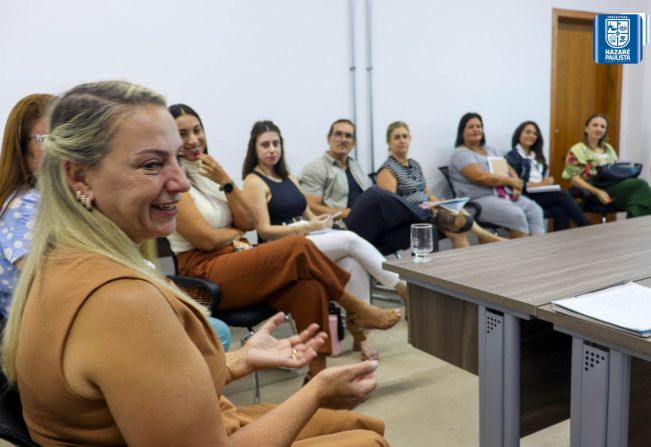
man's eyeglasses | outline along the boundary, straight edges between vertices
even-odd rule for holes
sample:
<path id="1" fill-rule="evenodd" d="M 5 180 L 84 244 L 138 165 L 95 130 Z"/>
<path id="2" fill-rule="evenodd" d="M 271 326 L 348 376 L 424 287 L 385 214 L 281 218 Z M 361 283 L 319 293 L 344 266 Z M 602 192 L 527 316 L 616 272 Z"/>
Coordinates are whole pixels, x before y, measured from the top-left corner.
<path id="1" fill-rule="evenodd" d="M 341 138 L 352 139 L 354 138 L 354 134 L 349 132 L 335 131 L 334 130 L 333 135 L 334 137 Z"/>
<path id="2" fill-rule="evenodd" d="M 36 134 L 31 137 L 32 138 L 36 141 L 37 144 L 42 145 L 43 145 L 44 142 L 47 136 L 47 135 Z"/>

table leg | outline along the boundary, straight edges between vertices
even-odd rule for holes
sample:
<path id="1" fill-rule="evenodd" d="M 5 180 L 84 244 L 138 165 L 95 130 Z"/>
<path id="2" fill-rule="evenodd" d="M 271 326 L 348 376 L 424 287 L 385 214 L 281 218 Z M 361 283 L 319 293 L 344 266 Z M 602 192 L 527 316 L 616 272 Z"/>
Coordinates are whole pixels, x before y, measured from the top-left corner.
<path id="1" fill-rule="evenodd" d="M 622 352 L 600 348 L 586 342 L 578 337 L 573 337 L 572 357 L 571 433 L 570 437 L 571 447 L 609 447 L 624 446 L 628 444 L 628 425 L 630 374 L 630 357 Z"/>
<path id="2" fill-rule="evenodd" d="M 512 315 L 498 313 L 479 305 L 478 311 L 479 325 L 479 375 L 480 397 L 480 447 L 515 447 L 519 445 L 519 427 L 520 417 L 519 413 L 520 363 L 520 322 L 518 318 Z"/>

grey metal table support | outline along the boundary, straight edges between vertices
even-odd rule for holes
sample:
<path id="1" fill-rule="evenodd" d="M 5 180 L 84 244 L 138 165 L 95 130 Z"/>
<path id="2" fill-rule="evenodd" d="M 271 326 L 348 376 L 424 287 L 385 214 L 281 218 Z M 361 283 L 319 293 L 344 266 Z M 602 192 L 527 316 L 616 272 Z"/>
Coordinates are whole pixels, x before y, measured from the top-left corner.
<path id="1" fill-rule="evenodd" d="M 479 345 L 479 392 L 480 414 L 480 447 L 512 447 L 519 446 L 520 440 L 520 433 L 519 429 L 520 417 L 520 318 L 506 313 L 499 313 L 480 305 L 478 309 Z"/>
<path id="2" fill-rule="evenodd" d="M 572 355 L 572 381 L 570 439 L 571 447 L 617 447 L 626 446 L 628 442 L 628 427 L 630 372 L 630 356 L 614 349 L 602 348 L 577 336 L 573 336 Z"/>
<path id="3" fill-rule="evenodd" d="M 408 279 L 411 284 L 425 288 L 476 304 L 478 308 L 478 327 L 479 387 L 480 447 L 516 447 L 520 445 L 520 320 L 531 320 L 531 315 L 509 312 L 507 309 L 492 305 L 488 308 L 486 302 L 463 293 L 436 286 L 414 279 Z"/>

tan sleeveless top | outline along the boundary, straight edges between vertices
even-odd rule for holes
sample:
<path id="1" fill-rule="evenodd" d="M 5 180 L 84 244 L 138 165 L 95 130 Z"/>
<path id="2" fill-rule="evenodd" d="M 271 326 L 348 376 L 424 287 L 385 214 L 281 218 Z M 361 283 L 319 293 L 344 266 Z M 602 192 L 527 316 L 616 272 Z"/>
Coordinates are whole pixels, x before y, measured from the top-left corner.
<path id="1" fill-rule="evenodd" d="M 67 335 L 79 310 L 94 292 L 110 282 L 122 279 L 138 279 L 150 282 L 137 273 L 105 257 L 80 251 L 57 249 L 49 258 L 35 278 L 24 312 L 20 330 L 17 357 L 17 381 L 23 407 L 23 412 L 31 437 L 42 446 L 121 446 L 126 444 L 105 400 L 89 400 L 76 395 L 67 384 L 63 374 L 63 355 Z M 155 286 L 161 294 L 151 298 L 166 300 L 178 317 L 188 336 L 201 352 L 211 372 L 227 432 L 230 433 L 250 421 L 245 416 L 239 415 L 233 405 L 222 395 L 227 375 L 224 351 L 213 329 L 197 311 L 166 291 Z M 161 399 L 165 398 L 165 390 L 161 390 Z"/>

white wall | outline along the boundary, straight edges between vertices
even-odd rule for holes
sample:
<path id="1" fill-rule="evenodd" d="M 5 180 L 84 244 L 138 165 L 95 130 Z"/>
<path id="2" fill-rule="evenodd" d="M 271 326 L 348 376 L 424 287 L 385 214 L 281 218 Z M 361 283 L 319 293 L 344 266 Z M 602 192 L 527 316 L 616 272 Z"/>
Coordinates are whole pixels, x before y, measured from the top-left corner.
<path id="1" fill-rule="evenodd" d="M 375 141 L 376 168 L 386 157 L 385 130 L 390 121 L 403 120 L 410 124 L 412 135 L 411 156 L 420 161 L 434 190 L 444 195 L 450 194 L 436 167 L 447 164 L 453 147 L 459 118 L 467 111 L 479 112 L 483 117 L 488 145 L 500 152 L 509 151 L 513 130 L 524 120 L 532 119 L 540 125 L 546 142 L 550 141 L 549 135 L 551 72 L 552 8 L 602 12 L 651 12 L 651 1 L 552 0 L 527 2 L 516 0 L 501 0 L 497 2 L 432 2 L 425 0 L 378 0 L 374 2 L 376 97 L 377 107 Z M 625 66 L 622 105 L 622 156 L 634 160 L 650 159 L 648 153 L 641 153 L 643 129 L 648 134 L 649 101 L 640 92 L 651 90 L 651 78 L 648 67 L 651 56 L 651 47 L 647 47 L 644 63 L 634 66 Z"/>
<path id="2" fill-rule="evenodd" d="M 295 171 L 325 150 L 325 134 L 331 120 L 351 116 L 349 0 L 231 0 L 141 1 L 56 0 L 2 0 L 0 19 L 0 123 L 4 123 L 9 109 L 20 97 L 36 91 L 59 93 L 81 81 L 116 78 L 142 83 L 166 95 L 170 103 L 185 102 L 196 108 L 205 122 L 210 149 L 237 180 L 252 123 L 259 119 L 274 119 L 284 133 L 291 168 Z M 413 138 L 412 156 L 421 162 L 435 191 L 447 193 L 436 167 L 448 163 L 459 117 L 467 111 L 477 111 L 484 116 L 488 144 L 503 152 L 508 148 L 513 130 L 523 119 L 536 119 L 549 142 L 552 8 L 607 12 L 651 12 L 651 0 L 570 0 L 433 2 L 429 0 L 373 0 L 372 9 L 375 139 L 375 168 L 386 158 L 385 130 L 388 123 L 399 119 L 410 123 Z M 651 47 L 647 47 L 643 64 L 625 67 L 620 151 L 624 158 L 640 160 L 651 167 L 649 118 L 651 111 Z M 355 0 L 359 157 L 364 167 L 370 167 L 370 158 L 367 97 L 365 0 Z"/>

